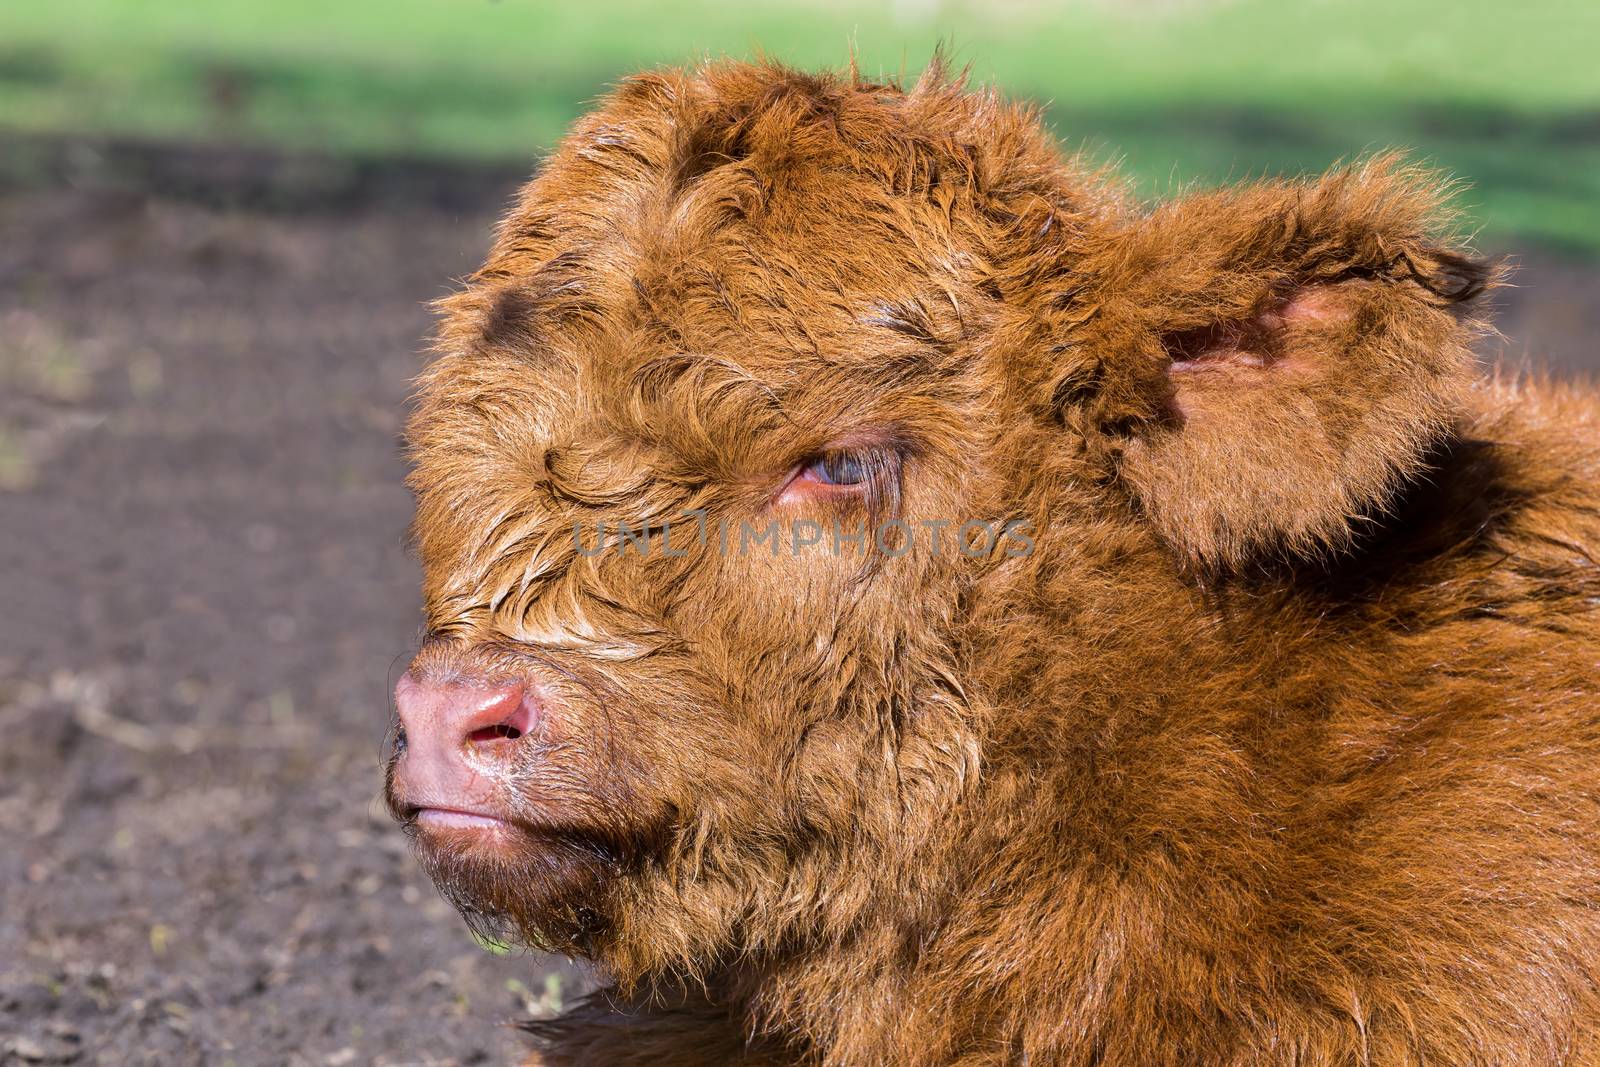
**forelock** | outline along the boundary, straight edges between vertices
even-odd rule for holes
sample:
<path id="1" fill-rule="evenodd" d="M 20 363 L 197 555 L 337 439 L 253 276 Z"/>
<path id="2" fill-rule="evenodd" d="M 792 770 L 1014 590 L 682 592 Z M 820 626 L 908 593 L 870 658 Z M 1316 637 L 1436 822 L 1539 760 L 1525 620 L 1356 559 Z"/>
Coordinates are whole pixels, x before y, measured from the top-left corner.
<path id="1" fill-rule="evenodd" d="M 1057 210 L 1078 210 L 1062 193 L 1065 184 L 1062 160 L 1032 107 L 1005 102 L 990 90 L 972 91 L 937 62 L 911 87 L 864 79 L 856 72 L 805 74 L 776 64 L 718 62 L 690 71 L 668 70 L 636 75 L 619 84 L 596 111 L 578 122 L 501 226 L 492 254 L 477 278 L 489 282 L 528 276 L 543 262 L 581 247 L 591 253 L 631 246 L 638 232 L 687 228 L 697 233 L 746 222 L 764 210 L 780 210 L 789 194 L 842 184 L 873 190 L 882 197 L 930 198 L 952 214 L 964 209 L 983 215 L 1015 214 L 1033 200 Z"/>

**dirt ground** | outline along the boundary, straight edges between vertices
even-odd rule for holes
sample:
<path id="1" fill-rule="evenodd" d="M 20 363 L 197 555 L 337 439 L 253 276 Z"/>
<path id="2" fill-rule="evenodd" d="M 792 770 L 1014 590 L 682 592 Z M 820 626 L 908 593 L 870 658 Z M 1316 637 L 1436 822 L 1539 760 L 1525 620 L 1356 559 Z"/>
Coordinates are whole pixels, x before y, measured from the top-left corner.
<path id="1" fill-rule="evenodd" d="M 419 370 L 429 301 L 475 265 L 514 176 L 308 171 L 263 160 L 147 158 L 135 180 L 109 180 L 102 155 L 88 167 L 52 161 L 48 181 L 0 181 L 0 836 L 0 1062 L 136 1064 L 460 1064 L 513 1062 L 520 1043 L 510 1021 L 552 1008 L 584 979 L 564 961 L 490 953 L 423 881 L 377 800 L 390 688 L 419 625 L 416 567 L 403 542 L 410 508 L 397 441 L 409 379 Z M 1501 316 L 1505 356 L 1570 372 L 1600 369 L 1600 270 L 1531 251 Z"/>

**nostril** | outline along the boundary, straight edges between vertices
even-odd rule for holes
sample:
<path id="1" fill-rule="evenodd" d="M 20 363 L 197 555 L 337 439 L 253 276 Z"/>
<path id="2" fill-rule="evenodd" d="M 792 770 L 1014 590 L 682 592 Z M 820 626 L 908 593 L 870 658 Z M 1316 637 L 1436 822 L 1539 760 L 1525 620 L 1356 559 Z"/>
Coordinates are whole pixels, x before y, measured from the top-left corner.
<path id="1" fill-rule="evenodd" d="M 514 740 L 522 736 L 522 732 L 514 726 L 508 723 L 500 723 L 475 730 L 468 735 L 468 740 L 475 743 L 488 742 L 500 740 Z"/>
<path id="2" fill-rule="evenodd" d="M 476 746 L 484 746 L 519 740 L 532 728 L 534 719 L 533 703 L 525 689 L 519 686 L 487 692 L 479 697 L 474 710 L 461 724 L 462 736 L 467 743 Z"/>

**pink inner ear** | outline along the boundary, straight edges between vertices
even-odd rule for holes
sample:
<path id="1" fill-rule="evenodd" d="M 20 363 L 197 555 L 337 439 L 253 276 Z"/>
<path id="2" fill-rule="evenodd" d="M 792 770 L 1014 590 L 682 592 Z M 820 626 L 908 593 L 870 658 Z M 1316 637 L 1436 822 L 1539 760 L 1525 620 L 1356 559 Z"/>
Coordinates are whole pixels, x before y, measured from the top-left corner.
<path id="1" fill-rule="evenodd" d="M 1348 318 L 1350 313 L 1331 286 L 1320 285 L 1304 287 L 1294 292 L 1286 301 L 1258 316 L 1264 327 L 1271 329 L 1291 324 L 1300 323 L 1338 322 Z"/>
<path id="2" fill-rule="evenodd" d="M 1292 325 L 1332 324 L 1348 317 L 1350 312 L 1332 286 L 1318 285 L 1299 288 L 1286 299 L 1249 318 L 1167 335 L 1163 343 L 1172 361 L 1171 372 L 1174 376 L 1225 370 L 1236 367 L 1266 368 L 1282 361 L 1285 356 L 1280 335 L 1283 329 Z"/>

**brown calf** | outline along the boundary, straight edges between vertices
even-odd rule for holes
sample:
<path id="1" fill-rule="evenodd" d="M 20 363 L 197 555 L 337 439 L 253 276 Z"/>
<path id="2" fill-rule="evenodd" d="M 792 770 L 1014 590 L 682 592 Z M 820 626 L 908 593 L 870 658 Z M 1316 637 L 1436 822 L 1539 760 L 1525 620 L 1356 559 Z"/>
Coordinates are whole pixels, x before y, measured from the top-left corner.
<path id="1" fill-rule="evenodd" d="M 1257 182 L 1141 208 L 1107 175 L 1062 158 L 1032 112 L 928 74 L 911 90 L 761 65 L 634 77 L 574 130 L 501 225 L 486 265 L 450 299 L 410 427 L 428 639 L 397 692 L 403 727 L 388 792 L 430 872 L 472 922 L 596 960 L 616 986 L 537 1028 L 549 1064 L 1555 1065 L 1600 1063 L 1600 404 L 1592 391 L 1481 378 L 1468 345 L 1483 328 L 1472 301 L 1499 278 L 1449 237 L 1437 179 L 1386 157 L 1310 180 Z"/>

